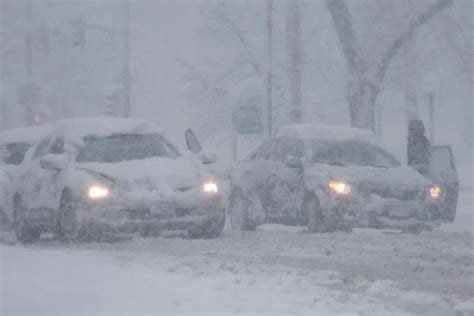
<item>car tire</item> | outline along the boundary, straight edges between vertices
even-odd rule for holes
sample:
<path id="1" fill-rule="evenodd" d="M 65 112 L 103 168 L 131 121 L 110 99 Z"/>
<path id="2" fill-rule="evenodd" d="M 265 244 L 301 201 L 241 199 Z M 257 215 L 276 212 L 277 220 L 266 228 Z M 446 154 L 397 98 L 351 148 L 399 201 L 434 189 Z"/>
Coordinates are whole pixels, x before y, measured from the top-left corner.
<path id="1" fill-rule="evenodd" d="M 251 231 L 255 230 L 257 225 L 252 221 L 250 216 L 256 199 L 259 199 L 253 193 L 251 197 L 245 194 L 242 188 L 238 187 L 234 187 L 231 192 L 229 199 L 229 210 L 230 214 L 231 226 L 234 230 L 247 231 Z"/>
<path id="2" fill-rule="evenodd" d="M 307 215 L 308 219 L 308 232 L 313 233 L 323 232 L 327 232 L 327 228 L 325 225 L 324 217 L 323 216 L 318 197 L 314 192 L 309 191 L 305 194 L 303 206 Z"/>
<path id="3" fill-rule="evenodd" d="M 31 227 L 26 220 L 25 211 L 22 200 L 21 196 L 19 194 L 15 194 L 13 203 L 14 211 L 14 223 L 16 235 L 18 241 L 24 244 L 32 243 L 38 241 L 42 232 L 37 228 Z"/>
<path id="4" fill-rule="evenodd" d="M 72 192 L 68 189 L 64 189 L 61 194 L 60 200 L 60 204 L 58 214 L 58 232 L 60 237 L 68 241 L 72 241 L 72 240 L 77 238 L 78 232 L 78 224 L 75 209 Z"/>

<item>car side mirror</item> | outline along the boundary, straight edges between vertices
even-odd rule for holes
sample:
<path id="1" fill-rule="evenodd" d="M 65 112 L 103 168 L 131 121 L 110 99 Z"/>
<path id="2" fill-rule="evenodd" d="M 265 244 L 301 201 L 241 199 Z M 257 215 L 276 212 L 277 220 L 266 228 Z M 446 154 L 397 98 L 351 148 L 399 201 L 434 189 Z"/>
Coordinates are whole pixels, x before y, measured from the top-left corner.
<path id="1" fill-rule="evenodd" d="M 288 167 L 290 168 L 299 169 L 303 169 L 304 167 L 304 165 L 302 159 L 297 157 L 291 156 L 287 158 L 285 162 Z"/>
<path id="2" fill-rule="evenodd" d="M 212 153 L 205 152 L 201 152 L 198 156 L 198 159 L 205 165 L 214 163 L 217 161 L 217 157 L 216 154 Z"/>
<path id="3" fill-rule="evenodd" d="M 42 169 L 54 171 L 60 171 L 64 168 L 65 164 L 65 157 L 62 155 L 57 155 L 49 154 L 41 158 L 40 162 L 39 162 Z"/>

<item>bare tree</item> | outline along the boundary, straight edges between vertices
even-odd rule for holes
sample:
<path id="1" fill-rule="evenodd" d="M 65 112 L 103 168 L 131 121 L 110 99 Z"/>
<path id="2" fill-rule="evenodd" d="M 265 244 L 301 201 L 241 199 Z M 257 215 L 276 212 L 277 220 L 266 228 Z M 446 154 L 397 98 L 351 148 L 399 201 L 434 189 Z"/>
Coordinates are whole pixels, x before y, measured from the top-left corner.
<path id="1" fill-rule="evenodd" d="M 265 31 L 266 38 L 266 64 L 267 64 L 265 76 L 265 88 L 267 111 L 267 132 L 269 137 L 271 137 L 273 132 L 273 73 L 272 69 L 273 49 L 273 24 L 272 11 L 273 4 L 272 0 L 266 0 L 266 33 Z"/>
<path id="2" fill-rule="evenodd" d="M 326 0 L 326 5 L 332 18 L 350 74 L 347 96 L 350 112 L 352 126 L 374 130 L 375 128 L 375 102 L 384 79 L 386 72 L 395 56 L 399 53 L 401 48 L 412 38 L 416 30 L 422 26 L 431 18 L 444 9 L 452 4 L 453 0 L 437 0 L 418 12 L 416 16 L 398 31 L 392 34 L 389 40 L 382 48 L 381 53 L 377 56 L 372 56 L 370 60 L 366 57 L 371 54 L 367 51 L 373 47 L 365 47 L 360 39 L 356 34 L 354 23 L 345 0 Z"/>
<path id="3" fill-rule="evenodd" d="M 130 117 L 131 110 L 130 105 L 130 5 L 129 0 L 124 0 L 123 5 L 123 76 L 122 80 L 123 90 L 123 115 L 126 117 Z"/>

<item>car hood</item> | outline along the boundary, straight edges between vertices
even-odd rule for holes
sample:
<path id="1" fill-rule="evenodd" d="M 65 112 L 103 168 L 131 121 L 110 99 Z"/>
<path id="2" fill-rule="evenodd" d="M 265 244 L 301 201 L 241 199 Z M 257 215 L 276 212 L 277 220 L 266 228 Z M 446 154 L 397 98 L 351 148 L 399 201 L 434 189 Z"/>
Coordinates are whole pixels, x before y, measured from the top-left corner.
<path id="1" fill-rule="evenodd" d="M 426 189 L 431 184 L 428 180 L 415 171 L 408 167 L 388 168 L 360 167 L 356 166 L 344 167 L 331 166 L 323 164 L 316 164 L 305 168 L 305 179 L 311 188 L 322 184 L 324 185 L 331 180 L 344 181 L 354 186 L 360 191 L 365 191 L 365 193 L 376 193 L 382 195 L 386 195 L 390 192 L 395 192 L 402 195 Z"/>
<path id="2" fill-rule="evenodd" d="M 113 163 L 84 163 L 76 164 L 76 169 L 89 173 L 98 178 L 103 178 L 114 183 L 122 189 L 126 191 L 144 190 L 149 191 L 161 191 L 161 193 L 180 191 L 184 191 L 197 186 L 205 179 L 207 175 L 200 163 L 194 160 L 184 157 L 173 159 L 156 157 L 148 159 Z"/>

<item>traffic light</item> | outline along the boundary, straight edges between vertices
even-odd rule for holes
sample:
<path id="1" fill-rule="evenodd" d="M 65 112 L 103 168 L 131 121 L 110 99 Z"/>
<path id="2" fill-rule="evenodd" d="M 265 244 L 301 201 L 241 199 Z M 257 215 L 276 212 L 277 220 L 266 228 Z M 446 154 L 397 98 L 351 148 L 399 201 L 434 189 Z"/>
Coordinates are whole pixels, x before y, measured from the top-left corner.
<path id="1" fill-rule="evenodd" d="M 42 123 L 43 119 L 43 116 L 39 113 L 35 113 L 33 116 L 33 121 L 35 124 L 39 124 Z"/>

